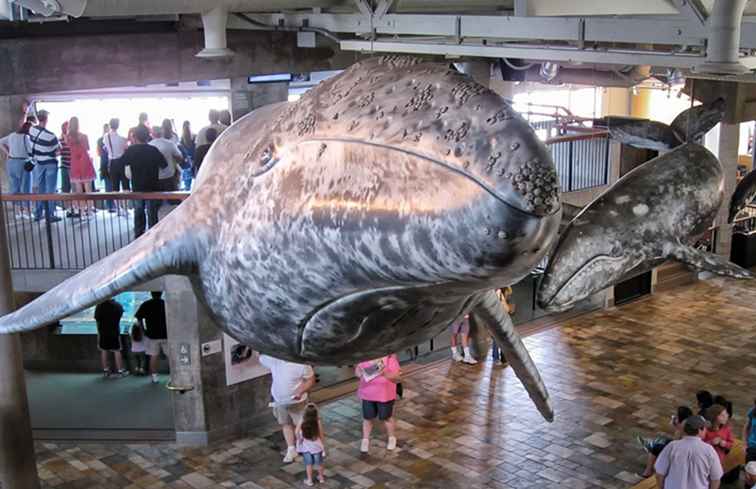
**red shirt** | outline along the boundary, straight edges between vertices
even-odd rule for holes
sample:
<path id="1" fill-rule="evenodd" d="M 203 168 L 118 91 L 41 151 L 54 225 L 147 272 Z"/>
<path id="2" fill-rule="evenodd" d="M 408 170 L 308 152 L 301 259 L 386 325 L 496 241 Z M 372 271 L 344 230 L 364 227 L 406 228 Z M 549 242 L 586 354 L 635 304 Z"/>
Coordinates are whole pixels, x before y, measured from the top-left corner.
<path id="1" fill-rule="evenodd" d="M 732 447 L 734 440 L 729 424 L 721 427 L 715 431 L 711 429 L 707 430 L 704 439 L 705 442 L 713 446 L 723 466 L 724 464 L 724 460 L 727 454 Z M 717 445 L 712 444 L 715 438 L 721 438 L 721 444 Z"/>

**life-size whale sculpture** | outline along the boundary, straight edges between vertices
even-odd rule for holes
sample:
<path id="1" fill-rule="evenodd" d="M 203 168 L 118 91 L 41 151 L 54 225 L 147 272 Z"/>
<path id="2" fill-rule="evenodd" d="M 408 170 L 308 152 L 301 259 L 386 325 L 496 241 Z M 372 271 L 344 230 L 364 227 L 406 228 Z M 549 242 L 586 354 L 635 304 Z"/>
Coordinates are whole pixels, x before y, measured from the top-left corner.
<path id="1" fill-rule="evenodd" d="M 684 141 L 698 138 L 713 128 L 724 117 L 725 101 L 717 98 L 713 103 L 693 107 L 680 113 L 669 126 L 659 122 L 608 117 L 605 122 L 612 138 L 635 147 L 669 151 L 641 165 L 623 177 L 583 209 L 570 223 L 560 237 L 559 243 L 551 256 L 538 292 L 537 301 L 543 307 L 552 310 L 565 310 L 609 285 L 614 285 L 625 279 L 648 271 L 670 258 L 698 269 L 736 278 L 751 278 L 751 273 L 719 256 L 696 249 L 693 245 L 710 227 L 719 211 L 723 199 L 724 177 L 722 166 L 715 156 L 701 145 Z"/>
<path id="2" fill-rule="evenodd" d="M 577 215 L 562 234 L 559 244 L 550 258 L 538 295 L 539 304 L 552 310 L 563 310 L 607 287 L 629 277 L 648 271 L 670 258 L 699 269 L 737 278 L 751 278 L 750 272 L 716 255 L 695 249 L 692 245 L 711 225 L 720 208 L 723 196 L 723 172 L 719 161 L 705 147 L 692 143 L 687 143 L 667 153 L 643 164 L 626 175 Z"/>
<path id="3" fill-rule="evenodd" d="M 188 275 L 219 326 L 238 340 L 262 352 L 292 361 L 325 364 L 351 363 L 398 351 L 431 338 L 468 311 L 492 333 L 544 418 L 554 417 L 544 383 L 493 290 L 515 283 L 527 275 L 555 244 L 562 213 L 552 157 L 525 121 L 499 96 L 445 65 L 401 56 L 384 56 L 363 61 L 309 91 L 299 101 L 268 106 L 249 114 L 224 132 L 207 155 L 192 195 L 153 229 L 128 246 L 92 266 L 11 315 L 0 318 L 0 332 L 26 331 L 69 315 L 146 280 L 170 273 Z"/>

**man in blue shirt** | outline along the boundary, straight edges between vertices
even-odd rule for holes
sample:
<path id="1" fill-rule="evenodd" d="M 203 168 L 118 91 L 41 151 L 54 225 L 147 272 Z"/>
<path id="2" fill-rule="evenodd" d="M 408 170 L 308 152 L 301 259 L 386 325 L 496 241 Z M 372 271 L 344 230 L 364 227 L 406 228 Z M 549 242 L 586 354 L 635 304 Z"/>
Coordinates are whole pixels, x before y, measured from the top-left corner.
<path id="1" fill-rule="evenodd" d="M 38 125 L 31 128 L 29 133 L 32 149 L 32 155 L 35 165 L 33 176 L 37 192 L 41 194 L 56 194 L 58 173 L 58 161 L 57 156 L 60 151 L 60 144 L 57 136 L 46 128 L 49 113 L 42 110 L 37 113 Z M 56 222 L 62 219 L 55 215 L 55 202 L 45 201 L 38 201 L 33 220 L 38 221 L 42 219 L 43 209 L 48 222 Z"/>

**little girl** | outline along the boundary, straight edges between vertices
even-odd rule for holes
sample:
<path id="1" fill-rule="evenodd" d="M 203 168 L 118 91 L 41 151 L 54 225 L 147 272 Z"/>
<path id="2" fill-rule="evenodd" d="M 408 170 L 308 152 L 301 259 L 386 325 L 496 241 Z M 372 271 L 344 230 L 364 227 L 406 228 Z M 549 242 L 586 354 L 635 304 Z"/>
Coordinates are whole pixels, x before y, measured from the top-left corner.
<path id="1" fill-rule="evenodd" d="M 323 440 L 324 434 L 317 407 L 314 403 L 308 403 L 305 409 L 301 423 L 297 427 L 296 431 L 297 445 L 297 451 L 302 455 L 305 465 L 307 477 L 303 483 L 307 486 L 313 486 L 313 466 L 317 468 L 319 482 L 323 483 L 325 479 L 324 474 L 323 458 L 325 453 Z"/>
<path id="2" fill-rule="evenodd" d="M 136 322 L 132 325 L 131 334 L 131 352 L 135 355 L 136 363 L 136 375 L 146 375 L 146 360 L 145 353 L 146 351 L 144 343 L 144 336 L 142 328 L 138 322 Z"/>

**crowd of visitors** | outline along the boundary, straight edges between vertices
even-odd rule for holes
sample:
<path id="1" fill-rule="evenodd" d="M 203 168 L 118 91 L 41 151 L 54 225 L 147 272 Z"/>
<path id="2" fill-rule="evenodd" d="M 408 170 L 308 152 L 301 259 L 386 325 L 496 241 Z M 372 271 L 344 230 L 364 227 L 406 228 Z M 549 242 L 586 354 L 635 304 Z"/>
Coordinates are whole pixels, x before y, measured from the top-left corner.
<path id="1" fill-rule="evenodd" d="M 78 117 L 73 117 L 62 125 L 60 136 L 56 135 L 47 127 L 49 114 L 42 109 L 35 117 L 30 117 L 15 131 L 0 140 L 0 150 L 8 157 L 7 172 L 10 183 L 9 193 L 36 193 L 40 194 L 69 193 L 83 194 L 96 191 L 95 182 L 99 175 L 105 191 L 119 192 L 124 191 L 144 192 L 190 190 L 194 178 L 211 144 L 231 122 L 230 111 L 209 110 L 209 126 L 201 128 L 197 135 L 192 134 L 190 121 L 184 121 L 180 135 L 175 132 L 173 122 L 167 118 L 158 126 L 151 126 L 146 112 L 139 115 L 137 125 L 130 129 L 125 137 L 119 134 L 120 121 L 115 117 L 103 126 L 103 135 L 97 139 L 95 153 L 99 160 L 99 171 L 96 173 L 88 136 L 80 131 L 80 123 Z M 137 237 L 156 223 L 160 201 L 136 201 L 134 205 L 134 224 Z M 39 221 L 44 218 L 51 224 L 63 220 L 57 214 L 57 203 L 49 201 L 38 201 L 33 210 L 28 205 L 20 206 L 16 218 L 22 219 L 29 218 Z M 93 202 L 83 199 L 60 205 L 68 218 L 88 218 L 97 212 Z M 125 201 L 108 201 L 106 207 L 109 212 L 125 215 L 131 210 Z"/>
<path id="2" fill-rule="evenodd" d="M 168 355 L 167 340 L 167 329 L 165 303 L 162 298 L 162 292 L 153 291 L 150 299 L 143 302 L 135 313 L 136 322 L 132 325 L 130 333 L 131 353 L 135 356 L 136 364 L 133 372 L 137 375 L 147 375 L 145 354 L 149 356 L 149 370 L 153 383 L 159 383 L 159 359 L 161 354 Z M 121 378 L 132 374 L 124 366 L 122 351 L 126 350 L 122 341 L 122 332 L 120 324 L 124 311 L 120 303 L 111 298 L 104 301 L 96 306 L 94 315 L 97 326 L 98 338 L 98 347 L 101 353 L 101 358 L 104 378 L 116 377 Z M 114 372 L 109 363 L 110 354 L 114 356 L 115 370 Z"/>
<path id="3" fill-rule="evenodd" d="M 733 406 L 725 397 L 712 395 L 709 391 L 702 390 L 697 393 L 696 398 L 698 407 L 697 414 L 688 406 L 679 406 L 671 419 L 672 435 L 660 435 L 653 439 L 638 438 L 648 455 L 647 462 L 643 477 L 656 475 L 658 489 L 717 489 L 721 482 L 730 483 L 736 481 L 740 475 L 740 467 L 727 466 L 726 460 L 735 443 L 731 425 Z M 755 405 L 748 411 L 742 434 L 747 446 L 745 463 L 745 488 L 751 488 L 756 482 L 756 434 L 751 426 L 756 407 L 756 400 Z"/>

